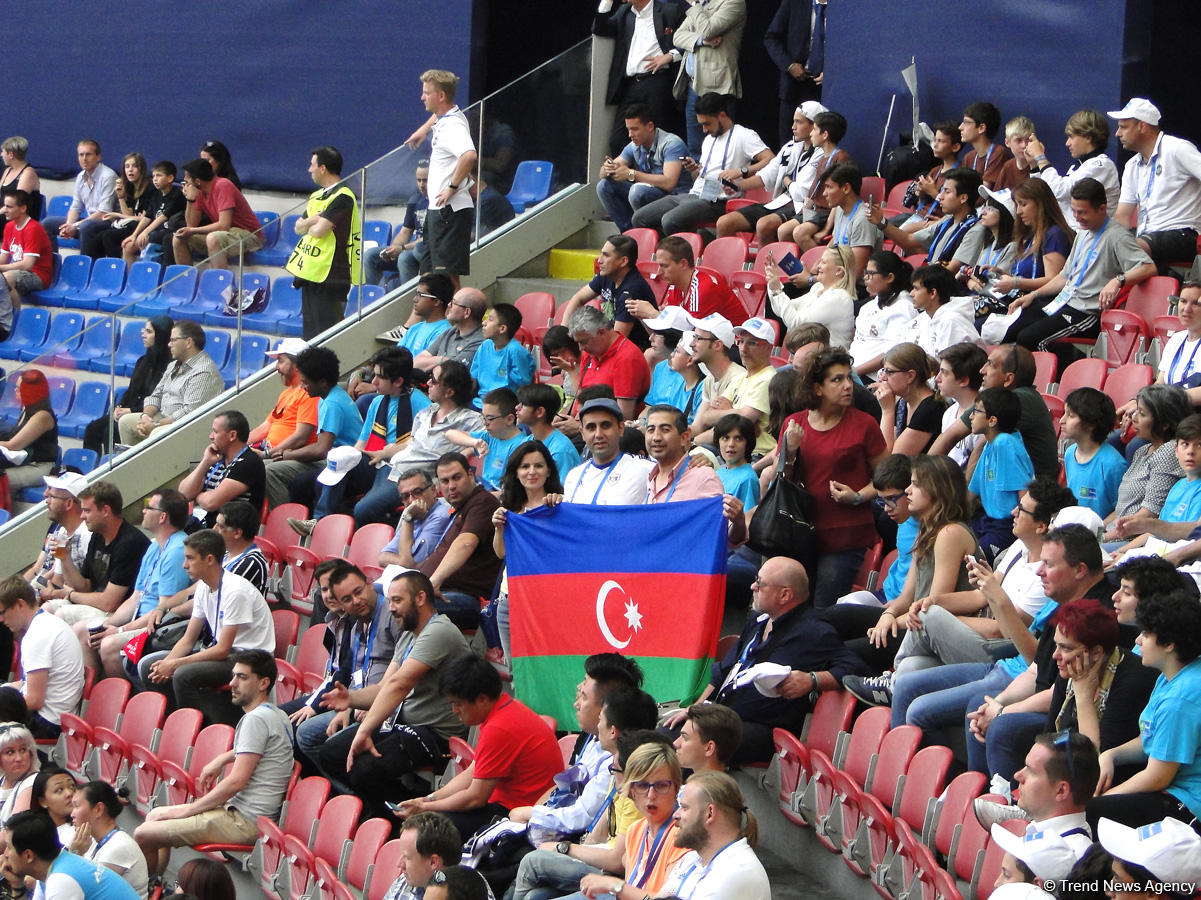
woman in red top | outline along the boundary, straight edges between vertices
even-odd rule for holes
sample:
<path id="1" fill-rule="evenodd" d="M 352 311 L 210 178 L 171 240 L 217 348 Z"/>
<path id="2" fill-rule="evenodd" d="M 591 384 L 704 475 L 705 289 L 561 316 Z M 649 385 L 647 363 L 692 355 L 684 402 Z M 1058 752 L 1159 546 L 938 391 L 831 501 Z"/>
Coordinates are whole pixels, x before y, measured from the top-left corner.
<path id="1" fill-rule="evenodd" d="M 872 417 L 853 408 L 852 359 L 845 351 L 836 349 L 813 354 L 803 374 L 798 394 L 803 410 L 786 418 L 780 441 L 786 441 L 791 457 L 786 462 L 787 477 L 805 484 L 814 497 L 813 522 L 817 532 L 818 562 L 810 577 L 812 601 L 818 609 L 834 605 L 838 598 L 850 591 L 854 575 L 862 563 L 866 548 L 878 540 L 871 503 L 875 496 L 871 473 L 888 452 L 879 426 Z"/>

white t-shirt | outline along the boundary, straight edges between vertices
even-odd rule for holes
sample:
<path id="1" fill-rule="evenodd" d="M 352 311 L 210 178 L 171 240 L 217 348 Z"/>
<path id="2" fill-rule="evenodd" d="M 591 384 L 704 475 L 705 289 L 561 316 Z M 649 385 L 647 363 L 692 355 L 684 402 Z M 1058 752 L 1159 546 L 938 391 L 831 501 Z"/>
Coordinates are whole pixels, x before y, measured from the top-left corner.
<path id="1" fill-rule="evenodd" d="M 752 129 L 736 124 L 719 136 L 706 136 L 703 142 L 699 163 L 701 168 L 690 191 L 693 196 L 702 197 L 707 179 L 716 181 L 721 171 L 741 168 L 749 165 L 757 155 L 768 149 L 758 134 Z M 724 198 L 728 196 L 718 181 L 717 196 Z"/>
<path id="2" fill-rule="evenodd" d="M 1147 161 L 1138 152 L 1126 163 L 1121 185 L 1120 202 L 1138 205 L 1137 234 L 1185 228 L 1201 229 L 1201 152 L 1190 141 L 1161 133 Z"/>
<path id="3" fill-rule="evenodd" d="M 219 640 L 221 627 L 228 625 L 238 626 L 233 646 L 234 650 L 260 649 L 273 653 L 275 649 L 274 627 L 270 611 L 261 593 L 246 579 L 231 572 L 222 572 L 219 592 L 213 592 L 203 580 L 197 582 L 192 617 L 205 619 L 215 640 Z"/>
<path id="4" fill-rule="evenodd" d="M 706 866 L 701 865 L 699 856 L 694 850 L 682 857 L 667 875 L 661 894 L 679 897 L 683 900 L 770 900 L 771 894 L 768 878 L 764 868 L 744 837 L 722 849 Z"/>
<path id="5" fill-rule="evenodd" d="M 947 455 L 960 467 L 965 467 L 977 444 L 985 437 L 981 434 L 968 434 L 948 451 Z M 958 401 L 952 401 L 945 410 L 942 419 L 942 428 L 944 433 L 960 418 L 961 408 Z"/>
<path id="6" fill-rule="evenodd" d="M 611 470 L 608 466 L 599 466 L 590 460 L 572 468 L 564 481 L 564 498 L 566 502 L 592 504 L 595 496 L 595 505 L 642 505 L 645 501 L 647 479 L 651 470 L 655 465 L 654 461 L 629 454 L 623 454 Z"/>
<path id="7" fill-rule="evenodd" d="M 1158 371 L 1164 378 L 1165 383 L 1179 385 L 1186 381 L 1190 375 L 1201 371 L 1201 340 L 1190 340 L 1188 329 L 1183 329 L 1171 335 L 1162 352 Z"/>
<path id="8" fill-rule="evenodd" d="M 148 873 L 145 857 L 133 837 L 118 828 L 112 832 L 98 849 L 95 840 L 83 855 L 87 859 L 103 864 L 117 871 L 126 882 L 137 892 L 139 897 L 145 896 L 147 891 Z"/>
<path id="9" fill-rule="evenodd" d="M 59 725 L 62 713 L 76 712 L 82 694 L 84 679 L 84 665 L 81 647 L 70 625 L 50 613 L 38 612 L 33 617 L 21 643 L 21 664 L 25 679 L 31 671 L 49 670 L 44 705 L 38 714 L 49 723 Z"/>
<path id="10" fill-rule="evenodd" d="M 441 208 L 436 202 L 437 196 L 450 185 L 453 174 L 461 155 L 475 150 L 466 116 L 455 106 L 437 119 L 431 130 L 431 147 L 428 176 L 427 193 L 430 211 Z M 474 205 L 468 190 L 473 180 L 465 176 L 459 184 L 458 189 L 451 198 L 449 205 L 454 211 L 470 208 Z"/>
<path id="11" fill-rule="evenodd" d="M 1037 572 L 1040 565 L 1040 559 L 1030 559 L 1028 550 L 1021 541 L 1015 541 L 997 558 L 994 570 L 1002 574 L 1001 587 L 1016 608 L 1033 619 L 1049 599 L 1043 589 L 1042 581 Z"/>

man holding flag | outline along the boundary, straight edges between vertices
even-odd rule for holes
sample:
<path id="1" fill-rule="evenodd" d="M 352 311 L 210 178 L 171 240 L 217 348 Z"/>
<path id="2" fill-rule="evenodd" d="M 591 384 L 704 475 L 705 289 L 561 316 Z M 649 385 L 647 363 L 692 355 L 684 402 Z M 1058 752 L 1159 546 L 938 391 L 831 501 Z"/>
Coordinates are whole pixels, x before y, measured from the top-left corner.
<path id="1" fill-rule="evenodd" d="M 752 585 L 752 612 L 736 646 L 712 666 L 712 678 L 697 702 L 725 704 L 739 714 L 743 724 L 741 745 L 731 761 L 732 765 L 769 761 L 774 751 L 772 730 L 778 726 L 797 734 L 821 691 L 840 689 L 842 674 L 865 671 L 865 664 L 843 644 L 834 629 L 819 618 L 809 601 L 808 577 L 802 564 L 785 556 L 766 559 Z M 687 709 L 682 709 L 664 723 L 669 729 L 678 730 L 687 718 Z"/>

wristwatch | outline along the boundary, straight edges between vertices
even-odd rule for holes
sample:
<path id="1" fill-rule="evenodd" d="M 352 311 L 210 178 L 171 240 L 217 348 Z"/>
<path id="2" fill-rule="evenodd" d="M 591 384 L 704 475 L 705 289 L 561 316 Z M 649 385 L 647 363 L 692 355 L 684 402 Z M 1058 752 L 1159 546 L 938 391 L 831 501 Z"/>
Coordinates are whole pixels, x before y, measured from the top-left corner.
<path id="1" fill-rule="evenodd" d="M 1117 281 L 1118 281 L 1120 286 L 1125 286 L 1127 277 L 1125 272 L 1122 272 L 1115 276 Z"/>
<path id="2" fill-rule="evenodd" d="M 744 179 L 749 177 L 749 167 L 744 165 L 741 169 L 741 175 Z"/>
<path id="3" fill-rule="evenodd" d="M 628 170 L 627 180 L 631 183 L 634 183 L 636 179 L 636 170 L 632 168 Z"/>
<path id="4" fill-rule="evenodd" d="M 564 840 L 557 842 L 555 848 L 557 853 L 564 855 L 569 855 L 572 842 Z"/>

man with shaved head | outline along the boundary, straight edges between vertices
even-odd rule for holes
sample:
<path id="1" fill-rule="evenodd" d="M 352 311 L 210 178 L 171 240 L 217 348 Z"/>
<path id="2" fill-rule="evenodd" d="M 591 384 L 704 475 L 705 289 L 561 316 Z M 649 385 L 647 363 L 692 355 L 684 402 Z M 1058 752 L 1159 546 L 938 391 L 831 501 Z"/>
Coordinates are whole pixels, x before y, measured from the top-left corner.
<path id="1" fill-rule="evenodd" d="M 449 359 L 457 360 L 470 369 L 475 353 L 483 341 L 482 322 L 488 307 L 487 298 L 480 289 L 468 287 L 456 291 L 446 312 L 446 320 L 451 323 L 451 327 L 443 331 L 421 352 L 414 359 L 414 368 L 430 372 L 438 365 Z"/>

